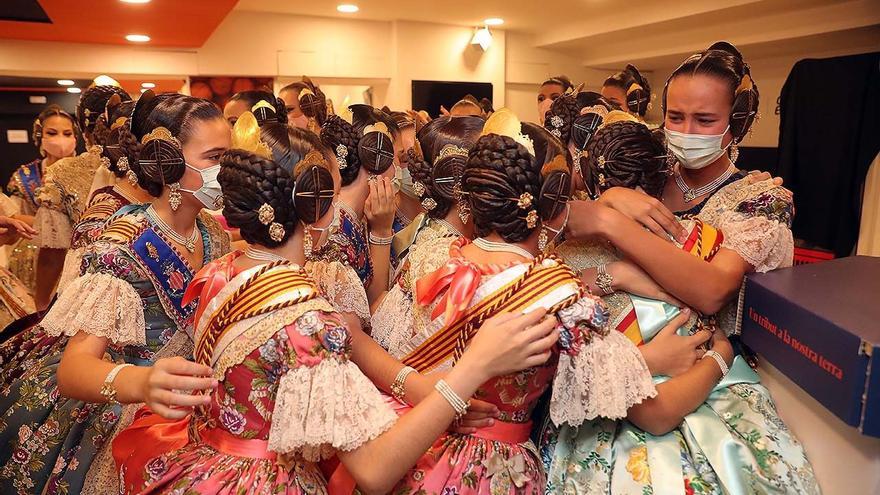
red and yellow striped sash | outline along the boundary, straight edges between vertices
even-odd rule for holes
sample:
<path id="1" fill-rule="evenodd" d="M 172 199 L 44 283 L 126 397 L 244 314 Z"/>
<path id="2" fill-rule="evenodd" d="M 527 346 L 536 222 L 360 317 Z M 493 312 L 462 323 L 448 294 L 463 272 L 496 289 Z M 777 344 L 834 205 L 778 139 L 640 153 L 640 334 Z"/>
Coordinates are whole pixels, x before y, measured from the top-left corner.
<path id="1" fill-rule="evenodd" d="M 557 263 L 552 266 L 543 266 L 544 257 L 535 260 L 523 274 L 463 312 L 461 317 L 450 323 L 446 323 L 443 328 L 426 340 L 403 359 L 403 363 L 423 373 L 431 371 L 452 356 L 457 360 L 481 324 L 490 317 L 501 312 L 517 313 L 521 312 L 543 296 L 558 288 L 573 284 L 580 287 L 578 276 L 558 258 L 550 256 Z M 554 313 L 573 304 L 583 295 L 579 290 L 550 308 L 548 313 Z"/>
<path id="2" fill-rule="evenodd" d="M 284 269 L 272 270 L 286 263 L 276 262 L 262 267 L 225 300 L 221 306 L 211 315 L 204 332 L 199 336 L 195 346 L 194 357 L 201 364 L 210 365 L 215 345 L 232 325 L 243 320 L 288 307 L 313 299 L 319 295 L 319 290 L 313 281 L 304 270 Z M 276 296 L 295 290 L 304 290 L 305 293 L 296 297 L 287 297 L 281 301 L 269 304 Z"/>

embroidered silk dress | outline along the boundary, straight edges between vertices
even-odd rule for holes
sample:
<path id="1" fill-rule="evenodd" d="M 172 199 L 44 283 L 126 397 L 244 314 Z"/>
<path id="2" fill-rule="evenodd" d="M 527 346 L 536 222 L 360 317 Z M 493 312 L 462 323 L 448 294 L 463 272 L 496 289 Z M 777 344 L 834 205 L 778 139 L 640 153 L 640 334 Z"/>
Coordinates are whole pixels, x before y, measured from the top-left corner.
<path id="1" fill-rule="evenodd" d="M 113 188 L 106 188 L 95 192 L 79 220 L 73 227 L 69 250 L 65 259 L 64 271 L 59 282 L 58 293 L 60 294 L 69 282 L 79 275 L 84 250 L 99 237 L 108 218 L 122 207 L 129 204 L 129 200 Z M 65 346 L 68 339 L 63 335 L 48 336 L 40 325 L 34 325 L 0 344 L 0 389 L 7 387 L 24 372 L 45 356 Z"/>
<path id="2" fill-rule="evenodd" d="M 148 365 L 160 357 L 189 354 L 192 314 L 196 305 L 181 305 L 181 296 L 194 271 L 144 214 L 145 206 L 132 206 L 127 212 L 110 221 L 101 235 L 83 254 L 81 276 L 72 281 L 40 324 L 40 332 L 49 340 L 81 331 L 108 338 L 111 342 L 106 354 L 114 361 Z M 53 344 L 49 353 L 39 359 L 29 360 L 27 368 L 0 391 L 0 442 L 8 447 L 0 451 L 0 493 L 80 493 L 88 469 L 112 435 L 122 412 L 121 406 L 102 403 L 88 403 L 59 396 L 56 374 L 64 347 Z M 201 219 L 197 223 L 202 236 L 205 258 L 210 261 L 228 249 L 228 236 L 215 224 L 207 225 Z"/>
<path id="3" fill-rule="evenodd" d="M 760 379 L 741 356 L 736 356 L 729 373 L 713 390 L 705 402 L 670 433 L 656 437 L 625 421 L 597 420 L 575 427 L 565 425 L 557 430 L 548 423 L 542 436 L 542 454 L 548 469 L 547 493 L 608 494 L 645 493 L 687 495 L 697 494 L 818 493 L 819 489 L 802 447 L 779 417 L 769 393 L 760 383 Z M 693 225 L 690 238 L 683 248 L 708 260 L 714 255 L 713 246 L 733 249 L 761 272 L 791 264 L 792 249 L 790 227 L 792 206 L 789 198 L 769 181 L 752 185 L 739 180 L 716 193 L 688 225 Z M 648 341 L 678 313 L 678 309 L 662 302 L 621 293 L 606 297 L 615 327 L 638 343 Z M 606 245 L 598 243 L 569 243 L 558 250 L 572 266 L 580 269 L 594 267 L 620 259 Z M 723 330 L 733 333 L 735 319 L 729 316 L 719 319 Z M 686 334 L 696 330 L 693 318 L 679 333 Z M 723 227 L 721 231 L 715 231 L 703 218 Z M 668 378 L 657 376 L 655 382 L 660 383 Z"/>
<path id="4" fill-rule="evenodd" d="M 333 456 L 337 450 L 352 450 L 390 428 L 397 416 L 358 367 L 349 361 L 351 338 L 342 318 L 324 297 L 309 273 L 293 264 L 261 265 L 238 272 L 232 264 L 238 252 L 204 268 L 190 290 L 202 290 L 196 338 L 196 359 L 211 366 L 221 385 L 212 393 L 211 406 L 175 423 L 146 413 L 114 441 L 114 454 L 120 466 L 123 493 L 153 493 L 316 494 L 327 493 L 327 482 L 315 462 Z M 151 450 L 136 446 L 159 445 Z"/>
<path id="5" fill-rule="evenodd" d="M 307 253 L 307 258 L 311 261 L 339 261 L 353 268 L 365 287 L 369 286 L 373 276 L 373 268 L 368 241 L 368 230 L 364 221 L 356 218 L 354 214 L 350 209 L 337 201 L 334 212 L 334 218 L 328 240 L 313 253 Z"/>
<path id="6" fill-rule="evenodd" d="M 607 311 L 599 299 L 585 293 L 573 272 L 553 256 L 507 267 L 475 265 L 462 257 L 459 249 L 469 242 L 460 238 L 451 245 L 449 259 L 444 266 L 417 282 L 416 301 L 427 306 L 414 316 L 416 333 L 408 337 L 394 356 L 423 373 L 443 372 L 452 366 L 456 356 L 479 329 L 479 322 L 500 311 L 518 312 L 546 306 L 559 318 L 561 334 L 558 347 L 546 364 L 492 380 L 482 386 L 473 397 L 495 404 L 502 413 L 493 427 L 484 428 L 471 435 L 447 434 L 442 435 L 392 492 L 396 494 L 503 494 L 544 493 L 545 478 L 536 448 L 529 438 L 532 412 L 542 394 L 552 385 L 551 414 L 557 422 L 576 424 L 599 416 L 617 418 L 624 416 L 628 407 L 656 393 L 648 372 L 637 348 L 621 334 L 606 331 Z M 453 279 L 470 281 L 463 285 L 452 284 Z M 405 414 L 406 408 L 400 405 L 399 412 Z"/>
<path id="7" fill-rule="evenodd" d="M 7 188 L 13 202 L 9 208 L 3 208 L 3 214 L 7 216 L 18 214 L 31 216 L 35 214 L 38 208 L 37 191 L 43 184 L 43 160 L 39 158 L 17 168 L 10 179 Z M 38 249 L 32 240 L 21 239 L 10 247 L 8 255 L 8 269 L 25 287 L 29 292 L 33 293 L 35 286 L 36 261 Z"/>

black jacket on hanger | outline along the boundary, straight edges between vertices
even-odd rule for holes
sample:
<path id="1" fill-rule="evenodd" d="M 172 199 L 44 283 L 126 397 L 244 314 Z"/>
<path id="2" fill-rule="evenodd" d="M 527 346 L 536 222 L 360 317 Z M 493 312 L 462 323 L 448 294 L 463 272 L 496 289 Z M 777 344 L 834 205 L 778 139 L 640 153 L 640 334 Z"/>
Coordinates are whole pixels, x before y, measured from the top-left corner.
<path id="1" fill-rule="evenodd" d="M 858 238 L 863 186 L 869 167 L 880 149 L 880 52 L 860 55 L 821 59 L 804 59 L 795 64 L 781 91 L 780 108 L 779 159 L 776 174 L 784 179 L 786 187 L 794 192 L 796 212 L 792 229 L 795 237 L 834 251 L 838 257 L 850 255 Z"/>

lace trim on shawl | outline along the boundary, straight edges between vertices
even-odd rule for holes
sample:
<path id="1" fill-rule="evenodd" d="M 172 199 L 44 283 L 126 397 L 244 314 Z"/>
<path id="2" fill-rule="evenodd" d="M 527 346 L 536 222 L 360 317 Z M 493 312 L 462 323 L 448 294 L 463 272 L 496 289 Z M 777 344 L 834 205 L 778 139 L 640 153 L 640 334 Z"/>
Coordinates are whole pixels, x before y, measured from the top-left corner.
<path id="1" fill-rule="evenodd" d="M 630 407 L 656 395 L 656 390 L 647 367 L 637 347 L 618 331 L 612 331 L 602 338 L 596 335 L 573 355 L 562 353 L 559 358 L 558 368 L 553 384 L 550 412 L 551 418 L 556 425 L 568 424 L 577 427 L 585 421 L 599 417 L 614 419 L 625 418 Z"/>
<path id="2" fill-rule="evenodd" d="M 361 282 L 354 269 L 337 261 L 316 261 L 307 263 L 306 269 L 317 283 L 323 295 L 333 306 L 338 313 L 351 313 L 358 317 L 365 332 L 371 325 L 370 309 L 363 283 Z"/>
<path id="3" fill-rule="evenodd" d="M 224 230 L 222 226 L 213 215 L 203 209 L 199 214 L 198 218 L 203 225 L 209 236 L 210 258 L 205 260 L 205 264 L 221 257 L 231 251 L 231 239 L 229 233 Z"/>
<path id="4" fill-rule="evenodd" d="M 405 343 L 412 335 L 412 329 L 414 317 L 413 312 L 413 302 L 411 296 L 407 295 L 399 285 L 394 285 L 383 299 L 372 318 L 372 328 L 371 337 L 393 356 L 400 357 Z"/>
<path id="5" fill-rule="evenodd" d="M 303 366 L 290 370 L 281 378 L 276 398 L 269 437 L 269 450 L 280 453 L 299 453 L 307 461 L 316 461 L 331 457 L 337 450 L 350 451 L 379 436 L 392 426 L 397 416 L 372 383 L 353 362 L 334 357 L 325 358 L 313 367 Z"/>
<path id="6" fill-rule="evenodd" d="M 37 190 L 37 202 L 41 209 L 45 207 L 59 211 L 66 215 L 71 226 L 77 221 L 87 205 L 94 175 L 101 164 L 100 155 L 94 149 L 74 157 L 64 158 L 58 161 L 48 168 L 43 179 L 43 186 Z"/>
<path id="7" fill-rule="evenodd" d="M 41 326 L 51 336 L 65 335 L 72 336 L 81 331 L 100 337 L 105 337 L 114 343 L 121 345 L 146 345 L 144 310 L 142 299 L 129 283 L 117 277 L 103 273 L 88 273 L 73 280 L 61 294 L 43 320 Z"/>
<path id="8" fill-rule="evenodd" d="M 70 217 L 61 211 L 41 205 L 37 210 L 34 220 L 34 228 L 38 231 L 33 239 L 33 243 L 40 248 L 65 249 L 69 249 L 72 235 L 72 225 Z"/>

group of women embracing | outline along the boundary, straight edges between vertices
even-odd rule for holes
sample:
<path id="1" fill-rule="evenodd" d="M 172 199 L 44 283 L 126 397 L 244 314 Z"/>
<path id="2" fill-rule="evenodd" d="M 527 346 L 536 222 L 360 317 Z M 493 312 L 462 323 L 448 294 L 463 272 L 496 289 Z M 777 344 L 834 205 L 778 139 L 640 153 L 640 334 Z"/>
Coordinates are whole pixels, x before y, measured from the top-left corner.
<path id="1" fill-rule="evenodd" d="M 662 93 L 663 128 L 651 129 L 643 121 L 651 89 L 633 66 L 617 77 L 618 99 L 551 79 L 544 86 L 564 86 L 544 104 L 543 125 L 523 122 L 508 109 L 424 120 L 419 114 L 357 105 L 332 115 L 320 89 L 305 77 L 287 101 L 263 91 L 240 94 L 222 111 L 210 102 L 184 95 L 145 93 L 135 102 L 113 87 L 97 86 L 84 92 L 75 121 L 91 146 L 85 154 L 59 161 L 44 176 L 41 191 L 61 190 L 62 200 L 39 202 L 38 238 L 47 224 L 69 237 L 57 294 L 47 313 L 0 344 L 0 464 L 2 493 L 211 493 L 576 494 L 819 493 L 804 450 L 781 419 L 738 339 L 742 277 L 792 264 L 792 196 L 769 176 L 745 174 L 736 168 L 736 147 L 746 137 L 758 111 L 758 88 L 738 50 L 723 41 L 685 60 L 670 76 Z M 71 200 L 71 177 L 111 174 L 108 184 Z"/>

